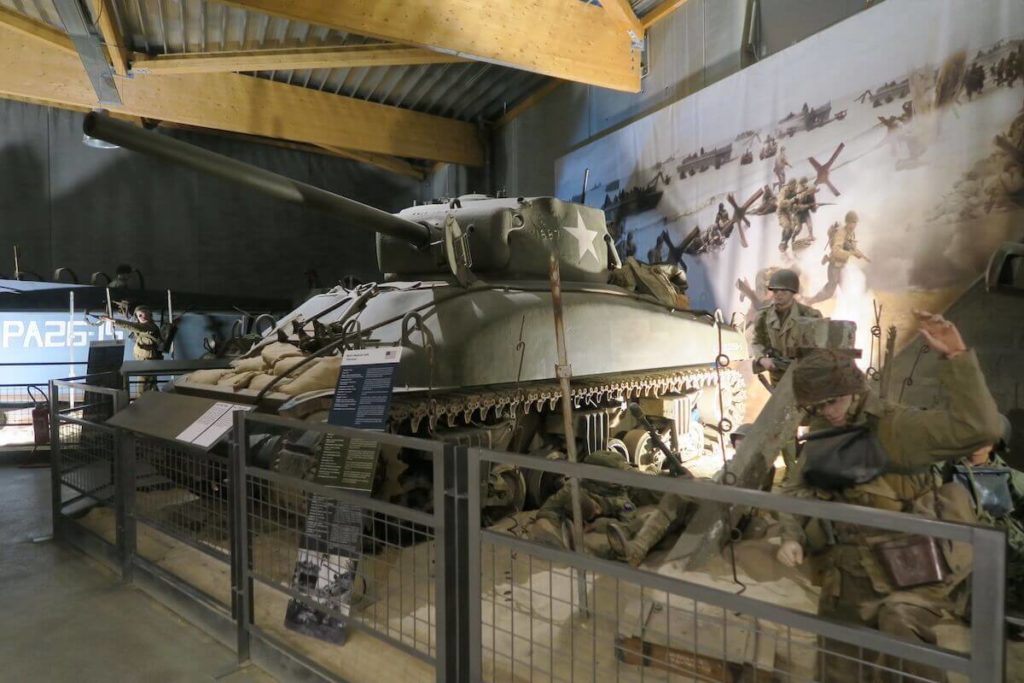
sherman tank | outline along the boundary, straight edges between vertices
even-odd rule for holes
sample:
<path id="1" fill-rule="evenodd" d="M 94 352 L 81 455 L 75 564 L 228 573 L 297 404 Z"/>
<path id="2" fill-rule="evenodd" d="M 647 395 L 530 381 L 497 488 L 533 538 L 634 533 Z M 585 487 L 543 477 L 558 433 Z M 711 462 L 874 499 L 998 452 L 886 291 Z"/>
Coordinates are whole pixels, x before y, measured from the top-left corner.
<path id="1" fill-rule="evenodd" d="M 329 212 L 356 228 L 377 232 L 377 262 L 384 280 L 349 288 L 339 286 L 308 298 L 225 371 L 202 371 L 179 377 L 172 391 L 255 405 L 256 409 L 304 419 L 326 419 L 343 349 L 376 346 L 399 346 L 401 354 L 388 427 L 395 432 L 526 453 L 564 451 L 550 268 L 552 258 L 557 259 L 578 448 L 584 453 L 604 449 L 619 450 L 640 467 L 661 467 L 660 454 L 626 408 L 637 401 L 685 461 L 713 454 L 721 465 L 720 436 L 742 422 L 746 390 L 736 362 L 747 357 L 743 334 L 710 313 L 686 309 L 679 270 L 620 261 L 601 210 L 551 197 L 494 198 L 472 195 L 410 207 L 393 215 L 326 191 L 97 114 L 89 114 L 84 126 L 88 135 L 243 184 L 286 201 Z"/>

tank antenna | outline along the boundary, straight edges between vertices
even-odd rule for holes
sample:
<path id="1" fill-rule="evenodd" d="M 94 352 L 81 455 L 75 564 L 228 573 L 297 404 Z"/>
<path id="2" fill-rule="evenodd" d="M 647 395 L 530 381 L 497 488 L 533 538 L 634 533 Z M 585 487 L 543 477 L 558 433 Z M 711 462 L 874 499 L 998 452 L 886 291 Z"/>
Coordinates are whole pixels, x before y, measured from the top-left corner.
<path id="1" fill-rule="evenodd" d="M 561 402 L 567 455 L 570 462 L 576 464 L 578 460 L 573 423 L 571 389 L 570 383 L 571 369 L 567 357 L 563 316 L 559 261 L 553 244 L 550 255 L 549 270 L 556 342 L 558 358 L 555 370 L 561 389 Z M 581 501 L 578 476 L 569 477 L 573 523 L 573 545 L 577 552 L 583 552 L 583 534 Z M 578 570 L 577 579 L 578 599 L 582 615 L 586 615 L 588 611 L 586 580 L 584 570 Z"/>

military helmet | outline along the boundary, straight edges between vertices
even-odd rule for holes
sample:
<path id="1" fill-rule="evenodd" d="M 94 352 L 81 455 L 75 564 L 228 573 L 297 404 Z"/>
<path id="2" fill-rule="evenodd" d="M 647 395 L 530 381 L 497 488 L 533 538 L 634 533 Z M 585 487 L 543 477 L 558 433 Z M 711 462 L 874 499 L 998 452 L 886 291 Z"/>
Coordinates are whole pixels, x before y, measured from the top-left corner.
<path id="1" fill-rule="evenodd" d="M 793 383 L 795 398 L 798 405 L 811 405 L 846 395 L 862 393 L 867 389 L 865 376 L 850 356 L 828 349 L 815 349 L 799 360 L 794 371 Z"/>
<path id="2" fill-rule="evenodd" d="M 800 290 L 799 277 L 793 270 L 787 269 L 781 269 L 774 272 L 770 277 L 767 288 L 771 291 L 778 290 L 787 290 L 797 294 Z"/>
<path id="3" fill-rule="evenodd" d="M 735 448 L 739 440 L 748 436 L 753 426 L 752 423 L 744 423 L 734 428 L 729 437 L 732 446 Z"/>
<path id="4" fill-rule="evenodd" d="M 600 450 L 587 455 L 584 460 L 585 464 L 595 465 L 617 469 L 627 470 L 631 468 L 625 457 L 619 452 L 612 450 Z"/>
<path id="5" fill-rule="evenodd" d="M 855 223 L 859 221 L 858 215 L 855 211 L 851 210 L 846 213 L 845 218 L 845 222 L 850 223 Z"/>

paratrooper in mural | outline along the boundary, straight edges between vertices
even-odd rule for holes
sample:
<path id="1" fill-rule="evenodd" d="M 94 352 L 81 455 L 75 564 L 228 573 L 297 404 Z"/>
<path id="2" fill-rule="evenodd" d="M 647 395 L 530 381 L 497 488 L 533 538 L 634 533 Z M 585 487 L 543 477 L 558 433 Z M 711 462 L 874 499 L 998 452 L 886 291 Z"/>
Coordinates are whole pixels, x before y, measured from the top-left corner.
<path id="1" fill-rule="evenodd" d="M 779 192 L 776 214 L 782 233 L 782 238 L 779 245 L 779 251 L 784 252 L 789 248 L 791 240 L 795 237 L 797 200 L 798 188 L 796 179 L 789 179 Z"/>
<path id="2" fill-rule="evenodd" d="M 806 301 L 809 306 L 833 297 L 841 281 L 842 272 L 851 258 L 856 258 L 866 261 L 871 261 L 857 246 L 856 230 L 859 219 L 858 214 L 851 210 L 846 213 L 843 226 L 836 222 L 829 228 L 826 252 L 822 259 L 821 263 L 827 266 L 827 281 L 820 291 Z"/>

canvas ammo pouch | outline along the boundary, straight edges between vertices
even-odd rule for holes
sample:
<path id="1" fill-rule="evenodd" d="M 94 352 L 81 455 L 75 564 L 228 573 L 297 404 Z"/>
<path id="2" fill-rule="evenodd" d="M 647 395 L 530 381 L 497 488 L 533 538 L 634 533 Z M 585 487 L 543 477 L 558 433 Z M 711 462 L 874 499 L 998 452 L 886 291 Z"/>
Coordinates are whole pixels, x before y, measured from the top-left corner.
<path id="1" fill-rule="evenodd" d="M 1014 510 L 1010 488 L 1010 472 L 1007 468 L 995 467 L 973 467 L 966 465 L 956 465 L 953 469 L 953 478 L 971 492 L 977 505 L 994 518 L 1000 518 L 1009 514 Z"/>
<path id="2" fill-rule="evenodd" d="M 889 458 L 878 438 L 866 427 L 856 427 L 822 430 L 808 434 L 804 439 L 800 457 L 803 461 L 802 475 L 806 485 L 828 491 L 835 491 L 870 482 L 887 471 L 889 464 Z"/>
<path id="3" fill-rule="evenodd" d="M 917 535 L 911 535 L 873 545 L 877 560 L 885 569 L 895 588 L 904 589 L 930 584 L 944 582 L 950 574 L 949 568 L 938 542 L 932 537 Z"/>

